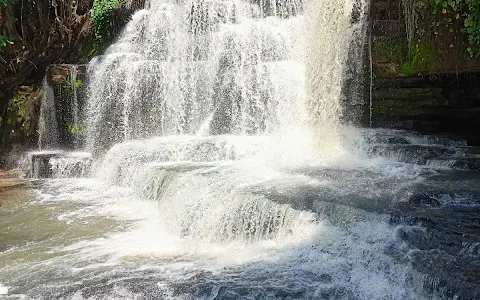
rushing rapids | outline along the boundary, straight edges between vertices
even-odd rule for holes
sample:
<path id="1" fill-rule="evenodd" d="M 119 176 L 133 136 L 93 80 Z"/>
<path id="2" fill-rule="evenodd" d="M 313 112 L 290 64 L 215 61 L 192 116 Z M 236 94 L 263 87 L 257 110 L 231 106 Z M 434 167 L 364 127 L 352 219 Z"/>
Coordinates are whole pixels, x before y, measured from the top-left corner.
<path id="1" fill-rule="evenodd" d="M 8 229 L 0 233 L 0 294 L 11 299 L 437 299 L 472 299 L 480 297 L 476 279 L 480 240 L 473 230 L 479 227 L 473 214 L 480 206 L 477 168 L 480 156 L 462 143 L 400 131 L 355 129 L 341 125 L 345 103 L 352 100 L 352 81 L 361 59 L 368 2 L 363 0 L 273 1 L 170 1 L 150 0 L 146 8 L 135 14 L 116 43 L 89 64 L 86 103 L 73 102 L 75 122 L 86 128 L 85 147 L 72 152 L 59 149 L 54 103 L 48 89 L 42 108 L 40 151 L 27 153 L 21 163 L 31 177 L 31 202 L 6 205 L 1 212 L 0 227 Z M 462 221 L 455 223 L 451 216 L 462 215 Z"/>

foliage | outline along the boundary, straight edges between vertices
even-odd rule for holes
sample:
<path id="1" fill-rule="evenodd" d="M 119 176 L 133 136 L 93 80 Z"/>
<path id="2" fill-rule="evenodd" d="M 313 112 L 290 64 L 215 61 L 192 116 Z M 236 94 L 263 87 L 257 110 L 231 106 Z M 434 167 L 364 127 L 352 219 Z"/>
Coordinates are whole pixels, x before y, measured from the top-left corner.
<path id="1" fill-rule="evenodd" d="M 22 93 L 18 93 L 12 100 L 10 104 L 7 109 L 7 116 L 5 121 L 10 125 L 14 125 L 17 124 L 20 119 L 24 116 L 26 109 L 26 103 L 28 99 L 28 94 Z"/>
<path id="2" fill-rule="evenodd" d="M 0 7 L 7 7 L 9 3 L 13 5 L 17 4 L 20 1 L 18 0 L 0 0 Z"/>
<path id="3" fill-rule="evenodd" d="M 8 39 L 8 38 L 1 34 L 0 35 L 0 53 L 3 52 L 4 49 L 7 45 L 12 44 L 14 43 Z"/>
<path id="4" fill-rule="evenodd" d="M 68 125 L 67 123 L 68 130 L 72 136 L 85 136 L 86 134 L 86 130 L 84 125 L 80 123 L 69 123 Z"/>
<path id="5" fill-rule="evenodd" d="M 14 39 L 10 38 L 9 38 L 5 36 L 0 33 L 0 53 L 2 53 L 6 47 L 10 44 L 10 45 L 14 44 L 12 40 Z M 7 7 L 9 3 L 12 4 L 16 4 L 17 2 L 17 0 L 0 0 L 0 8 L 3 7 Z M 14 19 L 13 22 L 16 22 L 16 19 Z"/>
<path id="6" fill-rule="evenodd" d="M 115 8 L 118 3 L 123 0 L 93 0 L 93 6 L 91 11 L 91 15 L 93 23 L 95 30 L 95 35 L 97 40 L 101 40 L 103 36 L 107 33 L 107 29 L 109 20 L 110 12 Z"/>
<path id="7" fill-rule="evenodd" d="M 454 32 L 457 23 L 461 23 L 462 27 L 461 31 L 467 34 L 469 44 L 467 51 L 470 58 L 478 58 L 480 55 L 480 0 L 433 0 L 433 14 L 439 16 L 439 20 L 431 24 L 434 27 L 447 26 L 450 32 Z M 422 6 L 423 1 L 419 1 L 419 5 Z"/>
<path id="8" fill-rule="evenodd" d="M 69 95 L 73 94 L 74 90 L 79 89 L 82 85 L 83 83 L 81 79 L 79 79 L 75 81 L 73 81 L 73 79 L 69 77 L 67 77 L 63 86 L 63 87 L 67 92 Z"/>

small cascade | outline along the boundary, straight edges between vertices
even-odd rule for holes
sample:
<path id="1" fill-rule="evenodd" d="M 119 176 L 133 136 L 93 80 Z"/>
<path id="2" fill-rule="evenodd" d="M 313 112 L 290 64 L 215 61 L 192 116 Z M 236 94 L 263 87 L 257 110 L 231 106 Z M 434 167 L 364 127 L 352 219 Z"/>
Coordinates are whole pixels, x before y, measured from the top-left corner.
<path id="1" fill-rule="evenodd" d="M 99 175 L 111 183 L 122 185 L 130 185 L 132 176 L 140 172 L 144 172 L 144 169 L 148 163 L 181 163 L 189 162 L 204 163 L 208 165 L 212 163 L 225 163 L 247 159 L 259 153 L 267 147 L 269 147 L 265 140 L 259 137 L 235 137 L 229 136 L 207 137 L 173 136 L 171 137 L 161 137 L 149 140 L 147 144 L 144 140 L 136 141 L 127 141 L 123 143 L 116 144 L 106 153 L 99 171 Z"/>
<path id="2" fill-rule="evenodd" d="M 41 178 L 73 178 L 86 177 L 90 176 L 93 160 L 90 153 L 82 152 L 69 152 L 61 150 L 46 150 L 44 151 L 34 151 L 25 153 L 20 162 L 20 167 L 25 173 L 27 177 L 40 179 Z"/>
<path id="3" fill-rule="evenodd" d="M 400 130 L 391 130 L 377 129 L 362 132 L 360 138 L 357 142 L 357 147 L 361 148 L 366 155 L 371 158 L 384 158 L 392 161 L 420 165 L 435 169 L 480 170 L 480 154 L 478 149 L 474 147 L 468 147 L 465 141 L 457 141 L 442 137 L 423 135 L 417 133 Z"/>
<path id="4" fill-rule="evenodd" d="M 43 81 L 43 90 L 44 92 L 40 111 L 39 124 L 38 135 L 39 133 L 38 144 L 40 150 L 53 149 L 57 149 L 60 144 L 58 129 L 58 125 L 56 108 L 53 88 L 49 84 L 46 75 Z"/>
<path id="5" fill-rule="evenodd" d="M 93 162 L 92 158 L 90 153 L 82 152 L 68 152 L 68 154 L 61 156 L 54 157 L 50 158 L 49 163 L 53 178 L 77 178 L 86 177 L 90 176 L 90 173 Z"/>
<path id="6" fill-rule="evenodd" d="M 54 83 L 54 95 L 56 99 L 57 110 L 61 113 L 59 120 L 59 130 L 62 142 L 62 148 L 67 149 L 73 149 L 78 150 L 83 148 L 85 136 L 84 119 L 84 111 L 86 83 L 86 69 L 85 65 L 79 65 L 68 64 L 64 65 L 58 65 L 50 68 L 51 78 L 63 76 L 63 81 Z M 55 75 L 53 72 L 60 73 L 60 75 Z"/>
<path id="7" fill-rule="evenodd" d="M 73 136 L 73 145 L 75 149 L 80 149 L 83 145 L 83 139 L 85 134 L 83 113 L 82 115 L 83 107 L 83 89 L 81 89 L 82 85 L 84 84 L 83 80 L 86 76 L 80 76 L 79 71 L 79 65 L 69 65 L 69 84 L 70 86 L 68 90 L 72 99 L 71 102 L 71 121 L 69 125 L 69 130 Z"/>

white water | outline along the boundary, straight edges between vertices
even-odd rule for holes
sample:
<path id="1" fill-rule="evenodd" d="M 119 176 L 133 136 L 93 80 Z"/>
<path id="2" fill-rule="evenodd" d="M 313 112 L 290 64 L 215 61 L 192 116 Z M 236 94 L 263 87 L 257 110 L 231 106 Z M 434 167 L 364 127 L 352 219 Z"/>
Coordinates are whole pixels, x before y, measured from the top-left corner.
<path id="1" fill-rule="evenodd" d="M 39 149 L 44 150 L 51 149 L 55 149 L 59 147 L 59 139 L 57 125 L 57 117 L 55 107 L 54 97 L 54 93 L 52 87 L 48 83 L 46 76 L 43 81 L 43 89 L 44 95 L 41 103 L 38 134 L 39 133 L 38 141 Z"/>
<path id="2" fill-rule="evenodd" d="M 346 64 L 351 41 L 357 39 L 362 24 L 352 23 L 352 12 L 355 8 L 364 17 L 367 6 L 366 2 L 343 1 L 316 1 L 309 3 L 291 1 L 263 2 L 261 6 L 241 1 L 190 1 L 179 4 L 151 0 L 149 9 L 136 13 L 118 41 L 104 55 L 93 60 L 90 65 L 90 76 L 87 128 L 88 135 L 87 142 L 90 150 L 104 149 L 118 141 L 164 135 L 187 134 L 270 134 L 274 133 L 282 135 L 292 130 L 311 131 L 325 142 L 329 140 L 335 145 L 339 143 L 339 120 L 342 113 L 342 85 L 347 72 Z"/>

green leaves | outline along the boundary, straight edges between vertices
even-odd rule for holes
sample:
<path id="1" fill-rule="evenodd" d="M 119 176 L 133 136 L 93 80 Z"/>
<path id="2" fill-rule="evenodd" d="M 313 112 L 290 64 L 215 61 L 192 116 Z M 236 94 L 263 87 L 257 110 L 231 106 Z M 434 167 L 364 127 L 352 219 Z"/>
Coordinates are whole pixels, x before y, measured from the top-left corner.
<path id="1" fill-rule="evenodd" d="M 0 53 L 3 52 L 4 48 L 8 45 L 10 45 L 15 44 L 6 37 L 1 34 L 0 35 Z"/>
<path id="2" fill-rule="evenodd" d="M 113 10 L 120 1 L 118 0 L 94 0 L 93 5 L 91 12 L 92 19 L 95 29 L 95 34 L 97 39 L 101 39 L 107 30 L 110 12 Z"/>
<path id="3" fill-rule="evenodd" d="M 78 89 L 79 88 L 80 88 L 82 84 L 82 80 L 79 79 L 73 83 L 73 86 Z"/>
<path id="4" fill-rule="evenodd" d="M 67 77 L 64 84 L 63 83 L 63 87 L 69 95 L 73 94 L 73 92 L 81 87 L 83 83 L 81 79 L 74 81 L 69 77 Z"/>

